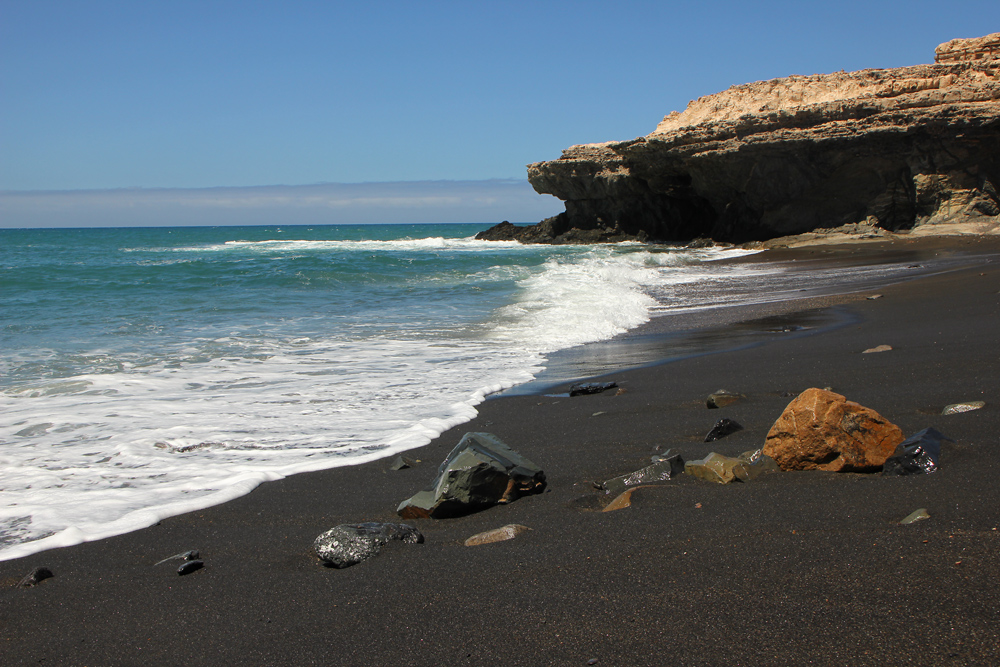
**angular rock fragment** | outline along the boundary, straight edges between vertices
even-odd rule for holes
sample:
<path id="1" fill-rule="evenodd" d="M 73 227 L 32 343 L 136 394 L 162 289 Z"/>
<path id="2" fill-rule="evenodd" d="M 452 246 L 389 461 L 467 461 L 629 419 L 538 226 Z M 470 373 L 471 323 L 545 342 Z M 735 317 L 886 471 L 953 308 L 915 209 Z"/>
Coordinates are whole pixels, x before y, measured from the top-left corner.
<path id="1" fill-rule="evenodd" d="M 607 480 L 601 485 L 607 495 L 614 497 L 619 495 L 629 488 L 668 480 L 684 472 L 684 462 L 680 453 L 670 449 L 657 462 L 636 471 Z"/>
<path id="2" fill-rule="evenodd" d="M 744 467 L 743 461 L 713 452 L 702 459 L 685 461 L 685 473 L 711 482 L 723 484 L 734 482 L 738 479 L 735 469 Z"/>
<path id="3" fill-rule="evenodd" d="M 733 472 L 739 480 L 744 482 L 751 481 L 763 474 L 774 472 L 780 472 L 778 465 L 771 457 L 763 454 L 761 449 L 744 452 L 739 455 L 738 459 L 743 465 L 733 467 Z"/>
<path id="4" fill-rule="evenodd" d="M 706 436 L 704 442 L 712 442 L 744 429 L 737 421 L 725 418 L 718 421 Z"/>
<path id="5" fill-rule="evenodd" d="M 965 402 L 947 405 L 941 412 L 942 415 L 948 415 L 957 414 L 980 409 L 986 406 L 984 401 L 973 401 L 969 402 Z"/>
<path id="6" fill-rule="evenodd" d="M 36 567 L 17 584 L 17 587 L 32 587 L 44 580 L 54 576 L 53 572 L 48 567 Z"/>
<path id="7" fill-rule="evenodd" d="M 390 470 L 397 471 L 413 467 L 416 463 L 411 459 L 400 455 L 394 458 L 390 466 Z"/>
<path id="8" fill-rule="evenodd" d="M 317 537 L 313 545 L 316 555 L 327 565 L 338 568 L 345 568 L 368 559 L 375 555 L 391 540 L 397 540 L 411 544 L 424 542 L 423 536 L 415 527 L 405 524 L 367 522 L 356 524 L 344 524 L 336 526 Z"/>
<path id="9" fill-rule="evenodd" d="M 396 512 L 403 518 L 444 518 L 471 513 L 499 503 L 507 503 L 522 495 L 539 493 L 545 489 L 545 474 L 539 467 L 510 448 L 494 435 L 487 433 L 467 433 L 439 467 L 437 475 L 431 485 L 400 504 Z"/>
<path id="10" fill-rule="evenodd" d="M 714 409 L 721 408 L 739 401 L 746 398 L 745 395 L 728 391 L 723 389 L 720 389 L 707 397 L 706 402 L 706 406 L 710 409 Z"/>
<path id="11" fill-rule="evenodd" d="M 571 386 L 569 392 L 570 397 L 600 393 L 608 389 L 615 388 L 618 386 L 616 382 L 612 381 L 610 382 L 600 382 L 578 383 Z"/>
<path id="12" fill-rule="evenodd" d="M 866 349 L 862 353 L 864 354 L 885 352 L 894 350 L 891 346 L 882 344 L 875 347 Z"/>
<path id="13" fill-rule="evenodd" d="M 464 546 L 475 546 L 493 543 L 513 539 L 519 535 L 530 530 L 527 526 L 516 524 L 509 524 L 502 527 L 476 534 L 465 540 Z"/>
<path id="14" fill-rule="evenodd" d="M 899 520 L 899 525 L 908 525 L 931 517 L 925 508 L 921 508 L 916 510 L 900 521 Z"/>
<path id="15" fill-rule="evenodd" d="M 915 434 L 897 446 L 892 456 L 888 458 L 883 466 L 883 475 L 891 475 L 924 474 L 935 472 L 939 464 L 942 442 L 951 440 L 933 428 L 927 428 Z"/>
<path id="16" fill-rule="evenodd" d="M 627 508 L 631 506 L 631 497 L 634 491 L 641 487 L 633 487 L 626 490 L 614 498 L 607 505 L 603 507 L 602 512 L 609 512 Z"/>
<path id="17" fill-rule="evenodd" d="M 790 403 L 769 431 L 762 452 L 774 459 L 782 470 L 809 470 L 814 469 L 838 472 L 869 472 L 878 470 L 904 439 L 902 431 L 875 411 L 848 400 L 844 396 L 825 390 L 810 387 Z"/>

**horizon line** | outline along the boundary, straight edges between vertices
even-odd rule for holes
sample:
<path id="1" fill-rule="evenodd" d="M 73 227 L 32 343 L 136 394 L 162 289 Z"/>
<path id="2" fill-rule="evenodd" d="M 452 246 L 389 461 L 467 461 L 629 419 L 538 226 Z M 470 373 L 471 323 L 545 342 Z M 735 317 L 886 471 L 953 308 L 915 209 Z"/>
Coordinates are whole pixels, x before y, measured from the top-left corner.
<path id="1" fill-rule="evenodd" d="M 125 186 L 82 188 L 20 189 L 0 189 L 0 194 L 55 194 L 60 193 L 157 191 L 168 190 L 205 190 L 271 188 L 302 188 L 326 186 L 402 185 L 418 184 L 477 183 L 485 183 L 506 182 L 520 184 L 528 184 L 528 178 L 496 177 L 481 179 L 432 179 L 369 181 L 321 181 L 312 183 L 294 184 L 230 185 L 194 186 Z"/>

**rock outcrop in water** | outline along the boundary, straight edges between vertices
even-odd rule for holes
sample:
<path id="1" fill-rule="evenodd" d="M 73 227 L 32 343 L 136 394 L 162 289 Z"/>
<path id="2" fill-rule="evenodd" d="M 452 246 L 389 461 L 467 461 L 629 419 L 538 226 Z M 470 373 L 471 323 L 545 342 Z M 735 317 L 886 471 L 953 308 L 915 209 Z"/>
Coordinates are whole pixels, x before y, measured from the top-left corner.
<path id="1" fill-rule="evenodd" d="M 650 135 L 629 141 L 572 146 L 557 160 L 528 165 L 528 178 L 536 191 L 564 199 L 566 211 L 527 228 L 503 223 L 479 235 L 482 239 L 558 243 L 634 240 L 678 242 L 707 236 L 717 241 L 744 242 L 860 223 L 895 232 L 925 225 L 978 224 L 977 231 L 1000 229 L 1000 32 L 983 38 L 951 41 L 937 47 L 935 64 L 783 78 L 741 85 L 691 102 L 683 113 L 671 112 Z"/>

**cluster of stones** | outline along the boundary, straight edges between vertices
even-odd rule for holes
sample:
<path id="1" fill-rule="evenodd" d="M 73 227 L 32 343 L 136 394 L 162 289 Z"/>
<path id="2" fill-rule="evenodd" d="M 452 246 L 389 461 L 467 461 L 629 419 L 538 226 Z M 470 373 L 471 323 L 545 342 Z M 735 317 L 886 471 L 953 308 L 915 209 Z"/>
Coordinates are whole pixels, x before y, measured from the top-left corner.
<path id="1" fill-rule="evenodd" d="M 682 473 L 714 483 L 750 482 L 765 474 L 783 471 L 873 472 L 881 470 L 888 475 L 927 474 L 938 470 L 942 443 L 949 439 L 931 427 L 905 440 L 901 429 L 874 411 L 828 389 L 809 388 L 791 401 L 769 430 L 762 448 L 731 457 L 712 452 L 700 459 L 685 461 L 680 452 L 672 449 L 653 456 L 650 465 L 595 485 L 603 492 L 602 510 L 606 512 L 630 507 L 635 490 L 666 482 Z M 545 490 L 545 474 L 540 468 L 490 433 L 467 433 L 445 459 L 430 485 L 399 505 L 396 513 L 407 519 L 443 518 L 459 516 L 513 501 L 520 496 Z M 371 558 L 390 542 L 421 543 L 424 536 L 411 524 L 369 523 L 338 525 L 318 537 L 312 548 L 325 564 L 341 569 Z M 512 539 L 529 530 L 525 525 L 511 524 L 467 538 L 465 546 L 476 546 Z M 712 442 L 743 429 L 736 421 L 721 418 L 707 435 L 704 442 Z M 706 400 L 707 408 L 719 408 L 744 399 L 744 395 L 719 389 Z M 613 387 L 615 383 L 590 383 L 575 395 L 594 393 Z M 972 403 L 960 404 L 965 410 L 982 407 Z"/>
<path id="2" fill-rule="evenodd" d="M 493 434 L 474 432 L 466 434 L 443 462 L 430 485 L 399 505 L 396 512 L 405 519 L 429 518 L 440 519 L 472 513 L 494 505 L 508 503 L 525 494 L 539 493 L 545 489 L 545 474 L 539 467 L 509 447 Z M 377 554 L 390 542 L 423 543 L 424 537 L 413 525 L 369 522 L 336 526 L 318 537 L 313 546 L 314 552 L 326 565 L 338 568 L 350 567 Z M 468 547 L 511 539 L 529 529 L 524 526 L 513 524 L 471 537 L 465 542 Z M 409 465 L 398 465 L 398 460 L 392 467 L 399 470 Z"/>
<path id="3" fill-rule="evenodd" d="M 877 413 L 829 390 L 810 388 L 800 394 L 786 408 L 771 428 L 761 449 L 746 451 L 735 458 L 712 452 L 702 458 L 685 461 L 679 452 L 672 450 L 653 456 L 653 464 L 629 474 L 617 477 L 600 484 L 607 501 L 602 511 L 612 511 L 629 507 L 634 490 L 668 480 L 681 473 L 714 483 L 750 482 L 764 474 L 785 471 L 818 470 L 836 472 L 874 472 L 880 470 L 887 475 L 931 473 L 938 469 L 942 442 L 949 440 L 934 428 L 928 428 L 905 440 L 900 429 Z M 742 429 L 740 425 L 728 419 L 721 419 L 706 437 L 704 442 L 711 442 Z M 708 408 L 717 408 L 746 398 L 740 394 L 721 390 L 709 396 L 706 402 Z"/>

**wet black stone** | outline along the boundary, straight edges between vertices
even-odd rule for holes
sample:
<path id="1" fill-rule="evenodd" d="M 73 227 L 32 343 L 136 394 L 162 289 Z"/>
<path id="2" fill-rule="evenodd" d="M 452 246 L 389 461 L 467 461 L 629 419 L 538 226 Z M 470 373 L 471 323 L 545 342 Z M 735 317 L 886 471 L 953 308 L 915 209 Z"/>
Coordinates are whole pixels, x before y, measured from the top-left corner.
<path id="1" fill-rule="evenodd" d="M 569 395 L 572 397 L 574 396 L 600 393 L 608 389 L 614 388 L 618 386 L 616 382 L 612 381 L 610 382 L 601 382 L 579 383 L 575 384 L 570 387 Z"/>
<path id="2" fill-rule="evenodd" d="M 377 554 L 389 541 L 398 540 L 404 543 L 423 543 L 424 537 L 415 527 L 405 524 L 366 522 L 357 524 L 344 524 L 336 526 L 317 537 L 313 545 L 315 553 L 327 565 L 338 568 L 344 568 L 361 562 Z"/>
<path id="3" fill-rule="evenodd" d="M 744 429 L 744 427 L 735 421 L 727 418 L 723 418 L 717 422 L 706 436 L 704 442 L 712 442 Z"/>
<path id="4" fill-rule="evenodd" d="M 934 428 L 927 428 L 913 435 L 898 446 L 891 457 L 883 464 L 883 475 L 891 475 L 925 474 L 935 472 L 939 465 L 942 441 L 952 441 Z"/>
<path id="5" fill-rule="evenodd" d="M 18 583 L 18 587 L 31 587 L 36 585 L 46 579 L 54 576 L 53 572 L 48 567 L 36 567 Z"/>
<path id="6" fill-rule="evenodd" d="M 204 562 L 201 560 L 194 559 L 196 560 L 189 560 L 180 566 L 177 571 L 178 575 L 183 576 L 198 570 L 204 567 Z"/>

